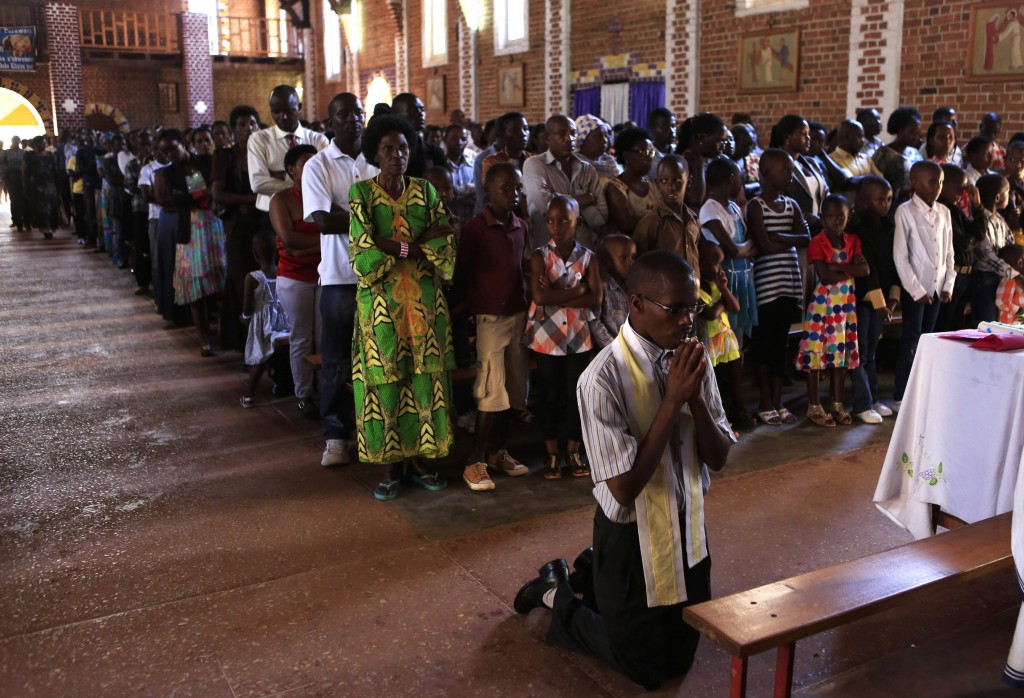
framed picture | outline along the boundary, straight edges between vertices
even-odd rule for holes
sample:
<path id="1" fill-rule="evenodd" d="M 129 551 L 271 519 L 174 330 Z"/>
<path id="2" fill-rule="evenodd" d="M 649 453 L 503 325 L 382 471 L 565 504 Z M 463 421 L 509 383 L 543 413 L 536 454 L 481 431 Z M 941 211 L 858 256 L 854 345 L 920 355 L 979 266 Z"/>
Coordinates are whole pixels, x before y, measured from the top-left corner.
<path id="1" fill-rule="evenodd" d="M 742 93 L 775 92 L 796 92 L 798 87 L 799 43 L 799 28 L 781 30 L 774 30 L 741 35 L 739 40 L 738 63 L 738 91 Z"/>
<path id="2" fill-rule="evenodd" d="M 507 107 L 520 107 L 525 106 L 524 67 L 522 63 L 507 64 L 500 67 L 498 73 L 498 106 Z"/>
<path id="3" fill-rule="evenodd" d="M 178 98 L 178 84 L 171 82 L 163 82 L 158 83 L 159 105 L 161 112 L 176 113 L 179 111 Z"/>
<path id="4" fill-rule="evenodd" d="M 969 47 L 968 76 L 974 79 L 997 80 L 1018 80 L 1024 77 L 1024 60 L 1022 44 L 1024 37 L 1024 5 L 1004 2 L 989 2 L 969 6 Z"/>
<path id="5" fill-rule="evenodd" d="M 427 110 L 436 111 L 445 111 L 446 107 L 445 102 L 445 76 L 428 78 L 426 82 L 426 87 L 427 95 L 426 106 Z"/>

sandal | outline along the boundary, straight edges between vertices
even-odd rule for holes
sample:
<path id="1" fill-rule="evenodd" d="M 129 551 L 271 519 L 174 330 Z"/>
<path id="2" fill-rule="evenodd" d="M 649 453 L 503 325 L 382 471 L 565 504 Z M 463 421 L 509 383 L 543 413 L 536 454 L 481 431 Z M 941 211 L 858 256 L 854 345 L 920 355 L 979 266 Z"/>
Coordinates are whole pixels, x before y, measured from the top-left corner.
<path id="1" fill-rule="evenodd" d="M 253 397 L 244 396 L 240 398 L 240 403 L 243 408 L 249 409 L 255 407 L 255 402 Z"/>
<path id="2" fill-rule="evenodd" d="M 799 421 L 797 417 L 785 407 L 778 408 L 778 412 L 781 422 L 784 424 L 794 424 Z"/>
<path id="3" fill-rule="evenodd" d="M 421 474 L 417 473 L 411 476 L 412 480 L 426 489 L 430 491 L 439 491 L 447 488 L 447 483 L 445 479 L 440 477 L 438 473 L 425 473 Z"/>
<path id="4" fill-rule="evenodd" d="M 758 411 L 757 415 L 761 422 L 767 425 L 774 426 L 780 426 L 782 422 L 778 411 L 774 410 L 768 410 L 764 411 Z"/>
<path id="5" fill-rule="evenodd" d="M 740 408 L 733 411 L 731 421 L 734 426 L 745 428 L 752 428 L 757 426 L 757 420 L 749 411 L 744 408 Z"/>
<path id="6" fill-rule="evenodd" d="M 571 475 L 578 478 L 590 476 L 590 467 L 583 459 L 579 452 L 571 452 L 567 454 L 566 461 Z"/>
<path id="7" fill-rule="evenodd" d="M 397 480 L 386 483 L 382 482 L 378 484 L 373 493 L 373 496 L 377 499 L 383 501 L 394 500 L 398 495 L 398 491 L 400 482 Z"/>
<path id="8" fill-rule="evenodd" d="M 201 346 L 200 353 L 201 357 L 211 357 L 215 356 L 213 348 L 211 344 L 206 344 Z"/>
<path id="9" fill-rule="evenodd" d="M 826 413 L 821 404 L 808 405 L 807 417 L 809 421 L 819 426 L 832 428 L 837 425 L 830 414 Z"/>
<path id="10" fill-rule="evenodd" d="M 552 480 L 561 479 L 562 476 L 560 466 L 558 454 L 547 454 L 547 458 L 543 475 L 544 479 Z"/>
<path id="11" fill-rule="evenodd" d="M 298 410 L 302 413 L 305 418 L 312 420 L 316 420 L 320 419 L 320 412 L 319 407 L 312 398 L 300 398 L 297 404 Z"/>
<path id="12" fill-rule="evenodd" d="M 837 424 L 848 425 L 852 424 L 852 418 L 850 414 L 846 412 L 842 403 L 840 402 L 833 402 L 832 404 L 831 415 Z"/>

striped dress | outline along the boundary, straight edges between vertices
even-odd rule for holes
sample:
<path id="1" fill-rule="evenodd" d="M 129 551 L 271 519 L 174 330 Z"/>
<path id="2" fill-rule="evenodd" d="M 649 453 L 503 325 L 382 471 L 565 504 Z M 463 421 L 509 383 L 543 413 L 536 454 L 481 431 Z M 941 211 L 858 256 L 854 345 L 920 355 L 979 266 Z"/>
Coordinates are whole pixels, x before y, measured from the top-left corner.
<path id="1" fill-rule="evenodd" d="M 757 257 L 754 264 L 754 279 L 757 304 L 761 306 L 783 297 L 791 298 L 798 302 L 803 296 L 801 272 L 798 254 L 795 247 L 791 247 L 781 252 L 766 254 Z M 756 197 L 752 203 L 756 202 L 762 208 L 764 227 L 767 235 L 792 233 L 794 209 L 792 199 L 784 197 L 785 206 L 783 212 L 776 212 L 765 203 L 760 197 Z"/>

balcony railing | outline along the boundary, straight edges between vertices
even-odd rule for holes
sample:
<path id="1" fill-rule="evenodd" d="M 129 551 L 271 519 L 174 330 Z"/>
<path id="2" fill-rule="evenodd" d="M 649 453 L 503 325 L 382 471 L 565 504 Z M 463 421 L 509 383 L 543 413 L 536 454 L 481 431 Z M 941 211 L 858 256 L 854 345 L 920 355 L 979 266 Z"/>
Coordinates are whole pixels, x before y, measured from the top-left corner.
<path id="1" fill-rule="evenodd" d="M 177 53 L 179 49 L 178 28 L 178 19 L 174 14 L 121 11 L 79 9 L 79 17 L 81 44 L 82 48 L 159 53 Z"/>
<path id="2" fill-rule="evenodd" d="M 216 55 L 277 58 L 301 58 L 302 48 L 299 32 L 288 22 L 274 18 L 260 18 L 226 17 L 210 17 L 211 53 Z"/>

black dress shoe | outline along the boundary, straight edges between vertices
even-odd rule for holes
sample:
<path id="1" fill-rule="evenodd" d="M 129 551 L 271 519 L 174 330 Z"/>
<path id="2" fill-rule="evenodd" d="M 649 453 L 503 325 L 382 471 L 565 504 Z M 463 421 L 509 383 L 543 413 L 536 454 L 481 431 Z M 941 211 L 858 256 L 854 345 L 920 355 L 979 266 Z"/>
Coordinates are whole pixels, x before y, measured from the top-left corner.
<path id="1" fill-rule="evenodd" d="M 570 577 L 570 582 L 575 590 L 584 589 L 592 583 L 593 575 L 593 547 L 588 547 L 577 556 L 573 563 L 573 571 Z"/>
<path id="2" fill-rule="evenodd" d="M 547 563 L 538 570 L 539 576 L 525 584 L 516 595 L 513 606 L 517 613 L 525 614 L 536 608 L 544 607 L 543 598 L 545 593 L 561 584 L 568 584 L 569 575 L 567 562 L 561 558 Z"/>

